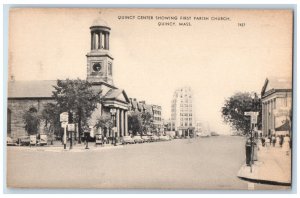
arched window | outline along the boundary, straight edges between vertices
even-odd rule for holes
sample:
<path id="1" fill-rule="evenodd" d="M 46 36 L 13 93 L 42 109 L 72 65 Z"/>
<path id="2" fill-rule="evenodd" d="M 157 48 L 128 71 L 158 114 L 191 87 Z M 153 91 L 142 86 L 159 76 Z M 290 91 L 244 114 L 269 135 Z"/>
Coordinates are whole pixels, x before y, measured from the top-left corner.
<path id="1" fill-rule="evenodd" d="M 32 113 L 36 113 L 37 111 L 38 110 L 34 107 L 32 107 L 28 110 Z"/>
<path id="2" fill-rule="evenodd" d="M 7 109 L 7 136 L 11 136 L 11 115 L 12 113 L 10 109 Z"/>

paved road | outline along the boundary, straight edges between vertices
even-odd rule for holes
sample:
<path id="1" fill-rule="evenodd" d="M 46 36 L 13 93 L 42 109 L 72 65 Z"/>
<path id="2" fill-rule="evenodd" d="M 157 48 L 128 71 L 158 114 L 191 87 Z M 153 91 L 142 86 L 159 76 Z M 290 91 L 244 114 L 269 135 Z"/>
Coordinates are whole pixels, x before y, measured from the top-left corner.
<path id="1" fill-rule="evenodd" d="M 288 187 L 268 185 L 254 184 L 237 178 L 237 173 L 239 169 L 244 162 L 244 139 L 241 137 L 229 136 L 219 136 L 215 137 L 192 139 L 183 139 L 166 142 L 147 143 L 120 147 L 113 147 L 105 149 L 76 150 L 64 152 L 56 148 L 56 152 L 52 152 L 42 149 L 33 149 L 13 147 L 8 147 L 7 161 L 8 165 L 7 169 L 8 185 L 18 187 L 30 187 L 87 188 L 132 188 L 173 189 L 177 188 L 184 189 L 248 189 L 248 187 L 256 189 L 284 189 Z"/>

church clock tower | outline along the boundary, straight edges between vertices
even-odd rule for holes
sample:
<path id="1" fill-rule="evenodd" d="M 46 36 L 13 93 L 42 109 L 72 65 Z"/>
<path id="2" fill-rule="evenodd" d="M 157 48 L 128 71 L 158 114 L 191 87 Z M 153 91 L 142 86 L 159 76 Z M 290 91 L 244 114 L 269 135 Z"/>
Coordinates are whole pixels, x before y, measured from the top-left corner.
<path id="1" fill-rule="evenodd" d="M 106 25 L 108 24 L 100 19 L 95 20 L 90 28 L 91 38 L 91 51 L 87 55 L 87 80 L 91 83 L 104 82 L 113 85 L 113 58 L 109 51 L 109 37 L 111 28 Z"/>

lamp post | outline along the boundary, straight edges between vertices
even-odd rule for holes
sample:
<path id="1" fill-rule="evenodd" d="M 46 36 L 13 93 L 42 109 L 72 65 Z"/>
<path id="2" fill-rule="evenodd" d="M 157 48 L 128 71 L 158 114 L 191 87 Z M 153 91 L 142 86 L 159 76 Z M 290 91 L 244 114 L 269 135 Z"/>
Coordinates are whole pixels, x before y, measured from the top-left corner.
<path id="1" fill-rule="evenodd" d="M 252 105 L 251 110 L 253 113 L 257 113 L 257 115 L 252 115 L 251 118 L 251 126 L 250 130 L 251 136 L 251 173 L 252 171 L 252 166 L 254 159 L 254 149 L 255 145 L 254 144 L 256 137 L 253 133 L 255 132 L 254 129 L 257 125 L 257 118 L 260 107 L 260 102 L 261 102 L 256 93 L 255 93 L 251 95 L 252 101 Z M 252 116 L 255 116 L 254 122 L 252 122 Z"/>
<path id="2" fill-rule="evenodd" d="M 73 112 L 71 109 L 69 112 L 68 118 L 68 122 L 69 124 L 73 124 L 74 120 L 73 119 Z M 72 142 L 73 144 L 72 139 L 73 138 L 72 135 L 73 131 L 72 130 L 68 130 L 70 137 L 70 148 L 71 150 L 73 146 Z"/>
<path id="3" fill-rule="evenodd" d="M 88 144 L 89 132 L 89 128 L 86 127 L 84 130 L 86 142 L 86 146 L 85 149 L 89 149 Z"/>
<path id="4" fill-rule="evenodd" d="M 115 113 L 116 115 L 116 110 L 117 109 L 113 108 L 109 110 L 111 111 L 110 112 L 113 119 L 113 124 L 112 139 L 112 145 L 113 143 L 116 147 L 116 137 L 115 136 L 117 135 L 114 134 L 116 126 L 116 120 L 115 115 L 116 117 Z"/>

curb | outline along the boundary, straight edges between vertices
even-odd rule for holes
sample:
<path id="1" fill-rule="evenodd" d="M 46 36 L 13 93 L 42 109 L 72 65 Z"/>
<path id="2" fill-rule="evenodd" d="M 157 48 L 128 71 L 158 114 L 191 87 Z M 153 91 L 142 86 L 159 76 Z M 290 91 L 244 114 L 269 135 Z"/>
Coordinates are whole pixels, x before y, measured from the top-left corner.
<path id="1" fill-rule="evenodd" d="M 252 174 L 250 171 L 250 166 L 247 166 L 245 163 L 239 170 L 237 176 L 238 177 L 245 180 L 257 182 L 262 183 L 272 184 L 281 185 L 287 185 L 287 186 L 291 185 L 291 181 L 288 179 L 279 175 L 273 175 L 273 177 L 269 175 L 265 174 L 264 176 L 263 168 L 265 168 L 265 169 L 267 168 L 262 166 L 264 166 L 264 163 L 262 162 L 258 162 L 262 164 L 258 165 L 252 165 Z"/>

